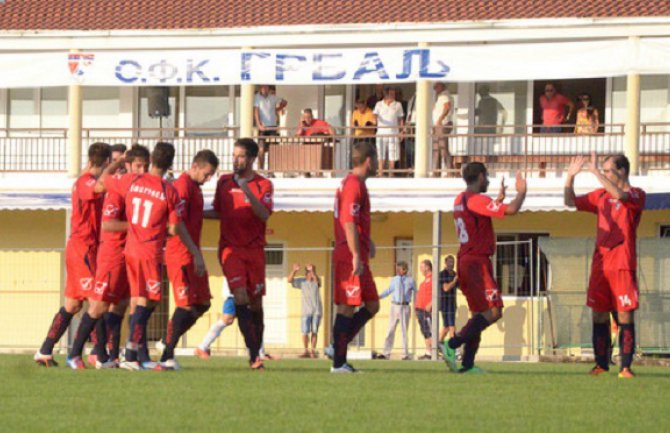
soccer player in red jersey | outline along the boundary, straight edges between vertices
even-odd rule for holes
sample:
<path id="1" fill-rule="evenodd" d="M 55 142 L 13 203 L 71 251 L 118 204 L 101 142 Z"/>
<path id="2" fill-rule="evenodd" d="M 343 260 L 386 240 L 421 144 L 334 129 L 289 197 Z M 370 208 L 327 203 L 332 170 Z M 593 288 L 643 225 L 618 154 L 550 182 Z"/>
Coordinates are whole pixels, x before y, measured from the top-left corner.
<path id="1" fill-rule="evenodd" d="M 107 143 L 94 143 L 88 149 L 88 163 L 84 172 L 74 184 L 72 191 L 71 231 L 66 248 L 66 270 L 67 276 L 65 292 L 65 304 L 56 314 L 50 327 L 46 338 L 39 351 L 34 355 L 34 359 L 38 364 L 49 367 L 57 365 L 52 356 L 54 346 L 60 339 L 67 329 L 73 316 L 81 310 L 82 304 L 93 289 L 94 283 L 97 249 L 100 230 L 100 219 L 102 212 L 103 196 L 95 191 L 95 186 L 99 177 L 109 176 L 110 169 L 116 169 L 117 165 L 108 166 L 111 154 L 110 147 Z M 83 338 L 88 338 L 90 331 Z"/>
<path id="2" fill-rule="evenodd" d="M 98 368 L 117 368 L 118 362 L 122 321 L 129 303 L 130 295 L 124 252 L 126 238 L 125 205 L 123 198 L 118 193 L 110 191 L 105 194 L 103 206 L 102 225 L 94 290 L 89 299 L 90 306 L 89 313 L 92 317 L 99 317 L 99 309 L 106 310 L 103 315 L 103 320 L 98 320 L 94 331 L 95 339 L 95 346 L 88 362 Z M 150 153 L 146 147 L 135 144 L 125 155 L 125 170 L 119 169 L 114 176 L 118 180 L 124 173 L 143 174 L 149 170 Z M 123 154 L 116 156 L 114 146 L 112 146 L 112 160 L 117 161 Z M 109 354 L 106 350 L 109 345 Z"/>
<path id="3" fill-rule="evenodd" d="M 253 166 L 258 154 L 258 144 L 250 138 L 241 138 L 235 142 L 233 153 L 233 173 L 220 176 L 218 181 L 212 209 L 205 212 L 205 217 L 220 220 L 219 256 L 222 269 L 234 298 L 238 325 L 243 335 L 249 352 L 251 369 L 258 370 L 264 368 L 259 352 L 263 339 L 264 324 L 262 298 L 265 294 L 265 265 L 266 223 L 273 211 L 273 187 L 271 181 L 255 172 Z"/>
<path id="4" fill-rule="evenodd" d="M 193 256 L 197 275 L 204 275 L 206 270 L 201 252 L 192 240 L 180 218 L 180 205 L 178 193 L 170 183 L 164 180 L 164 176 L 172 165 L 175 152 L 174 146 L 170 143 L 158 142 L 152 152 L 150 172 L 143 174 L 127 174 L 118 179 L 109 178 L 104 182 L 98 182 L 96 187 L 101 191 L 109 191 L 117 193 L 123 197 L 125 206 L 126 224 L 119 224 L 119 229 L 127 225 L 127 237 L 125 249 L 127 274 L 130 286 L 131 306 L 130 333 L 126 348 L 126 359 L 120 367 L 132 370 L 147 369 L 161 369 L 160 364 L 152 362 L 149 357 L 146 336 L 147 323 L 161 296 L 163 249 L 168 234 L 179 236 Z"/>
<path id="5" fill-rule="evenodd" d="M 646 194 L 642 189 L 631 186 L 629 180 L 630 162 L 624 155 L 615 155 L 605 158 L 602 173 L 597 166 L 597 156 L 593 153 L 587 169 L 601 182 L 602 188 L 593 191 L 586 195 L 576 196 L 573 187 L 574 179 L 586 163 L 585 157 L 578 157 L 573 160 L 567 171 L 565 190 L 565 205 L 581 211 L 597 214 L 597 234 L 592 262 L 586 305 L 592 309 L 593 325 L 593 343 L 596 365 L 591 371 L 592 376 L 606 373 L 609 369 L 611 343 L 610 324 L 610 314 L 614 314 L 619 326 L 620 378 L 634 378 L 631 368 L 635 346 L 634 312 L 638 307 L 636 232 L 645 206 Z"/>
<path id="6" fill-rule="evenodd" d="M 174 350 L 181 336 L 190 329 L 203 314 L 209 310 L 211 297 L 207 272 L 200 276 L 196 274 L 194 260 L 192 255 L 179 237 L 172 237 L 167 240 L 166 253 L 166 262 L 168 274 L 172 287 L 176 307 L 168 326 L 164 352 L 160 360 L 163 367 L 167 369 L 180 369 L 179 365 L 174 358 Z M 189 170 L 183 173 L 173 184 L 178 193 L 181 202 L 182 218 L 191 238 L 199 249 L 204 213 L 203 198 L 201 186 L 210 180 L 218 168 L 219 160 L 211 150 L 201 150 L 195 156 Z"/>
<path id="7" fill-rule="evenodd" d="M 466 298 L 472 317 L 459 332 L 445 343 L 444 348 L 445 361 L 451 370 L 465 373 L 481 371 L 474 365 L 475 356 L 478 349 L 482 332 L 502 317 L 503 304 L 499 288 L 494 278 L 492 264 L 490 258 L 495 252 L 496 240 L 491 218 L 501 218 L 518 213 L 525 199 L 527 184 L 519 171 L 516 175 L 516 197 L 508 204 L 503 203 L 505 196 L 505 188 L 503 180 L 500 193 L 495 201 L 486 195 L 489 183 L 488 173 L 484 164 L 477 162 L 467 164 L 463 171 L 463 177 L 467 185 L 466 190 L 458 195 L 454 203 L 454 219 L 460 247 L 458 253 L 458 276 L 462 291 Z M 462 368 L 457 371 L 456 360 L 456 349 L 464 344 Z"/>
<path id="8" fill-rule="evenodd" d="M 352 170 L 343 180 L 336 193 L 334 211 L 335 247 L 333 257 L 335 279 L 334 284 L 334 300 L 337 307 L 337 314 L 333 328 L 334 352 L 331 373 L 354 373 L 358 371 L 347 362 L 347 346 L 363 327 L 379 310 L 379 298 L 375 282 L 369 268 L 369 259 L 375 256 L 375 247 L 371 238 L 370 223 L 370 200 L 365 182 L 367 178 L 375 175 L 378 163 L 375 145 L 367 142 L 353 144 L 352 151 Z M 355 308 L 362 306 L 354 315 Z"/>

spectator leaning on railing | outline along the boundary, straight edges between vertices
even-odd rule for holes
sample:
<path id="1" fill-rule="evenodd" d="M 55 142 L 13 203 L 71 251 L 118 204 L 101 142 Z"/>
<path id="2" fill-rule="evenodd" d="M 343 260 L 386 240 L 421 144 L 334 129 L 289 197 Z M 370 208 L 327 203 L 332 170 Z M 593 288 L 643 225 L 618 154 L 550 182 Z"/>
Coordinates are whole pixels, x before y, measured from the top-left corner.
<path id="1" fill-rule="evenodd" d="M 452 169 L 452 158 L 449 152 L 448 145 L 448 135 L 453 131 L 453 124 L 454 102 L 453 98 L 447 89 L 444 83 L 436 82 L 433 87 L 437 96 L 432 112 L 433 132 L 432 154 L 433 158 L 433 166 L 434 170 L 441 169 Z M 442 173 L 446 176 L 447 173 Z"/>
<path id="2" fill-rule="evenodd" d="M 376 142 L 380 177 L 383 171 L 385 161 L 388 161 L 389 166 L 389 170 L 394 170 L 395 164 L 399 159 L 400 155 L 400 139 L 399 135 L 404 126 L 404 112 L 402 106 L 396 99 L 396 89 L 389 87 L 385 88 L 385 97 L 375 105 L 374 112 L 377 125 L 378 125 Z"/>
<path id="3" fill-rule="evenodd" d="M 260 135 L 262 137 L 279 135 L 277 130 L 278 122 L 278 111 L 286 107 L 287 103 L 284 99 L 278 97 L 270 92 L 269 85 L 261 85 L 258 92 L 254 98 L 254 119 Z M 267 140 L 259 139 L 258 168 L 264 170 L 264 156 L 268 149 L 269 144 Z"/>
<path id="4" fill-rule="evenodd" d="M 579 103 L 579 108 L 576 115 L 576 123 L 574 131 L 575 134 L 594 134 L 598 132 L 599 124 L 599 115 L 598 110 L 591 105 L 592 101 L 591 96 L 587 93 L 583 93 L 578 97 Z"/>
<path id="5" fill-rule="evenodd" d="M 354 143 L 361 141 L 365 141 L 372 142 L 376 129 L 376 120 L 372 109 L 370 109 L 362 99 L 356 100 L 355 109 L 352 114 L 351 123 L 351 128 L 353 129 L 354 137 Z"/>
<path id="6" fill-rule="evenodd" d="M 318 136 L 331 136 L 335 135 L 335 132 L 331 125 L 327 122 L 313 117 L 313 112 L 311 108 L 304 108 L 299 124 L 296 130 L 296 135 L 301 137 Z"/>

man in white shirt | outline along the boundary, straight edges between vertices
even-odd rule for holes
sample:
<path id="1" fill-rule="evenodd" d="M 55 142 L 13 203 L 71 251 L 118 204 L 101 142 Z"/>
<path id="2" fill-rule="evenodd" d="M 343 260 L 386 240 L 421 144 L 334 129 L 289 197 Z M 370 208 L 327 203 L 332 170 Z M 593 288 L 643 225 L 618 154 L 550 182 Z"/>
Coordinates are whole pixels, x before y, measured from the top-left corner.
<path id="1" fill-rule="evenodd" d="M 433 130 L 433 141 L 432 150 L 434 171 L 448 169 L 452 169 L 452 158 L 449 153 L 448 144 L 448 135 L 452 132 L 453 126 L 454 100 L 447 89 L 445 84 L 441 82 L 436 82 L 433 87 L 437 96 L 432 112 Z M 448 174 L 443 172 L 443 175 Z"/>
<path id="2" fill-rule="evenodd" d="M 401 104 L 396 99 L 396 89 L 388 87 L 385 90 L 385 95 L 384 99 L 376 103 L 373 113 L 375 116 L 377 127 L 377 135 L 376 142 L 379 165 L 378 173 L 381 176 L 383 172 L 384 162 L 388 161 L 389 171 L 394 170 L 396 162 L 400 159 L 400 131 L 404 126 L 404 112 Z"/>
<path id="3" fill-rule="evenodd" d="M 278 112 L 284 109 L 287 104 L 285 100 L 271 93 L 268 85 L 261 85 L 258 92 L 254 98 L 254 119 L 260 136 L 279 136 L 277 128 L 278 124 Z M 265 154 L 268 150 L 268 145 L 267 140 L 259 139 L 258 166 L 260 170 L 264 169 Z"/>

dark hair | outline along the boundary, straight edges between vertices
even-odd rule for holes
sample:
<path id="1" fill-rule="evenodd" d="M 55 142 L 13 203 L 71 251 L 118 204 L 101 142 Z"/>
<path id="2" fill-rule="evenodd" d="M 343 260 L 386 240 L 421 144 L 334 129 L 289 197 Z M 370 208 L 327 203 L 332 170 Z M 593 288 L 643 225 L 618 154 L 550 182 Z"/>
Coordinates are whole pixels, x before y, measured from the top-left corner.
<path id="1" fill-rule="evenodd" d="M 352 165 L 355 167 L 359 166 L 364 163 L 369 156 L 371 158 L 376 155 L 377 151 L 375 144 L 365 141 L 360 141 L 352 145 L 352 153 L 351 151 Z"/>
<path id="2" fill-rule="evenodd" d="M 192 162 L 201 166 L 205 164 L 209 164 L 215 169 L 217 169 L 219 164 L 219 160 L 212 150 L 207 149 L 203 149 L 196 153 Z"/>
<path id="3" fill-rule="evenodd" d="M 455 263 L 456 259 L 455 256 L 452 254 L 450 254 L 445 257 L 445 263 L 447 259 L 452 259 Z"/>
<path id="4" fill-rule="evenodd" d="M 149 150 L 145 146 L 138 144 L 133 144 L 130 150 L 126 154 L 125 160 L 129 163 L 133 163 L 135 159 L 143 159 L 147 164 L 150 160 L 150 154 Z"/>
<path id="5" fill-rule="evenodd" d="M 257 157 L 259 149 L 257 142 L 250 138 L 239 138 L 234 145 L 236 147 L 241 147 L 245 149 L 247 157 Z"/>
<path id="6" fill-rule="evenodd" d="M 95 142 L 89 147 L 88 152 L 88 157 L 89 161 L 93 166 L 98 167 L 102 167 L 107 163 L 111 156 L 111 148 L 109 144 L 102 142 Z"/>
<path id="7" fill-rule="evenodd" d="M 112 153 L 114 152 L 125 153 L 127 149 L 127 146 L 124 144 L 115 144 L 110 146 L 112 147 L 110 148 Z"/>
<path id="8" fill-rule="evenodd" d="M 486 174 L 487 172 L 486 166 L 480 162 L 471 162 L 464 167 L 462 172 L 462 176 L 466 184 L 470 185 L 477 181 L 479 177 L 479 175 L 483 173 Z"/>
<path id="9" fill-rule="evenodd" d="M 615 165 L 616 169 L 621 170 L 619 169 L 624 169 L 625 175 L 628 176 L 630 172 L 630 161 L 625 155 L 621 154 L 617 154 L 613 155 L 607 156 L 607 160 L 612 159 Z"/>
<path id="10" fill-rule="evenodd" d="M 304 114 L 310 113 L 308 114 L 313 115 L 313 112 L 311 108 L 305 108 L 303 111 Z"/>
<path id="11" fill-rule="evenodd" d="M 166 142 L 157 142 L 151 154 L 151 163 L 156 167 L 163 170 L 168 170 L 172 166 L 175 154 L 175 149 L 173 144 Z"/>
<path id="12" fill-rule="evenodd" d="M 432 271 L 432 262 L 430 260 L 426 259 L 421 262 Z"/>
<path id="13" fill-rule="evenodd" d="M 407 262 L 403 261 L 399 261 L 396 265 L 402 269 L 406 271 L 408 270 L 408 266 Z"/>

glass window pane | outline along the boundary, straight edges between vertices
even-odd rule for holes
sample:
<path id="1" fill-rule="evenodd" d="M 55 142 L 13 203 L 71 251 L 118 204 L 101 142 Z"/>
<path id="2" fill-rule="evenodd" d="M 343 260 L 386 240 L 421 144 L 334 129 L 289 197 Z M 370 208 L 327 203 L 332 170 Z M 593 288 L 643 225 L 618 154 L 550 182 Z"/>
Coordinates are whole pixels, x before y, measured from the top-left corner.
<path id="1" fill-rule="evenodd" d="M 191 129 L 208 128 L 222 128 L 229 125 L 229 121 L 230 101 L 228 97 L 229 86 L 198 86 L 198 87 L 186 87 L 185 116 L 186 128 Z M 187 134 L 191 132 L 196 131 L 187 131 Z"/>
<path id="2" fill-rule="evenodd" d="M 494 133 L 498 132 L 511 133 L 525 133 L 527 98 L 527 83 L 523 81 L 511 82 L 486 82 L 476 83 L 475 128 L 475 133 Z M 515 125 L 514 130 L 510 127 L 500 128 L 506 125 Z M 506 119 L 503 118 L 503 109 L 506 113 Z"/>
<path id="3" fill-rule="evenodd" d="M 91 128 L 103 129 L 120 128 L 120 89 L 117 87 L 83 87 L 83 127 L 88 129 Z M 93 131 L 93 136 L 114 136 L 108 131 Z"/>
<path id="4" fill-rule="evenodd" d="M 67 113 L 67 87 L 54 87 L 52 88 L 45 88 L 41 89 L 41 128 L 67 128 L 68 124 Z"/>
<path id="5" fill-rule="evenodd" d="M 346 85 L 326 85 L 325 88 L 324 120 L 335 127 L 341 127 L 346 125 L 345 119 L 346 115 Z"/>
<path id="6" fill-rule="evenodd" d="M 34 89 L 9 89 L 8 93 L 9 105 L 9 128 L 39 128 L 39 118 L 38 118 L 34 100 Z"/>

